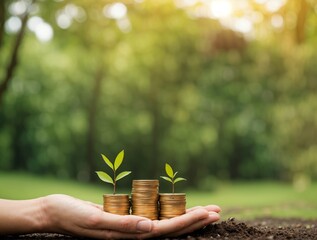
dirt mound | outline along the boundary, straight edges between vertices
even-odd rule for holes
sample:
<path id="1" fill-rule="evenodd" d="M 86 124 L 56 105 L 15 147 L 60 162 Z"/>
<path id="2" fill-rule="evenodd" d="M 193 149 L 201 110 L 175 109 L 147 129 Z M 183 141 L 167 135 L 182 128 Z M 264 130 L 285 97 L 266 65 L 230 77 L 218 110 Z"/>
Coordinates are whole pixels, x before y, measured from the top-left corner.
<path id="1" fill-rule="evenodd" d="M 238 221 L 233 218 L 231 218 L 225 221 L 209 225 L 204 228 L 190 234 L 176 238 L 165 238 L 163 239 L 194 240 L 194 239 L 201 240 L 208 239 L 231 240 L 235 239 L 236 240 L 242 239 L 247 240 L 284 240 L 288 239 L 301 240 L 310 240 L 317 239 L 317 220 L 286 219 L 270 218 L 263 218 L 244 222 Z M 32 234 L 13 236 L 2 236 L 0 239 L 11 239 L 27 240 L 31 239 L 42 240 L 50 240 L 54 239 L 63 240 L 87 240 L 87 238 L 81 238 L 68 236 L 57 234 Z"/>
<path id="2" fill-rule="evenodd" d="M 233 239 L 272 240 L 293 239 L 304 240 L 313 239 L 317 239 L 317 220 L 284 219 L 264 218 L 246 222 L 239 222 L 232 218 L 229 220 L 207 226 L 207 227 L 194 233 L 190 237 L 188 236 L 182 239 L 224 239 L 229 240 Z"/>

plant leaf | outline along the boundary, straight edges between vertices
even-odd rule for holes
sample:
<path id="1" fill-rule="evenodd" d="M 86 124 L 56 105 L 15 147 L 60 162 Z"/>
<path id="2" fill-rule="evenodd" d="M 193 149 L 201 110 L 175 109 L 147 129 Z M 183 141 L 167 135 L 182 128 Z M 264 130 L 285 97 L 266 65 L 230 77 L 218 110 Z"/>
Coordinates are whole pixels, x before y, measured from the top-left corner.
<path id="1" fill-rule="evenodd" d="M 131 171 L 123 171 L 125 172 L 120 172 L 122 173 L 118 174 L 115 180 L 117 181 L 123 178 L 131 173 Z"/>
<path id="2" fill-rule="evenodd" d="M 114 163 L 114 170 L 117 170 L 120 166 L 123 160 L 124 156 L 124 150 L 122 150 L 117 156 Z"/>
<path id="3" fill-rule="evenodd" d="M 186 179 L 181 177 L 177 178 L 174 180 L 174 183 L 176 183 L 180 181 L 186 181 Z"/>
<path id="4" fill-rule="evenodd" d="M 173 183 L 171 179 L 171 178 L 164 176 L 159 176 L 165 180 L 170 182 Z"/>
<path id="5" fill-rule="evenodd" d="M 105 182 L 109 183 L 114 184 L 114 182 L 112 178 L 106 173 L 102 171 L 96 171 L 97 174 L 100 179 Z"/>
<path id="6" fill-rule="evenodd" d="M 173 171 L 172 167 L 167 163 L 165 165 L 165 170 L 168 176 L 172 179 L 174 174 Z"/>
<path id="7" fill-rule="evenodd" d="M 173 176 L 174 179 L 175 177 L 176 176 L 178 172 L 175 172 Z"/>
<path id="8" fill-rule="evenodd" d="M 112 163 L 105 155 L 101 154 L 102 157 L 106 164 L 113 170 L 113 164 Z"/>

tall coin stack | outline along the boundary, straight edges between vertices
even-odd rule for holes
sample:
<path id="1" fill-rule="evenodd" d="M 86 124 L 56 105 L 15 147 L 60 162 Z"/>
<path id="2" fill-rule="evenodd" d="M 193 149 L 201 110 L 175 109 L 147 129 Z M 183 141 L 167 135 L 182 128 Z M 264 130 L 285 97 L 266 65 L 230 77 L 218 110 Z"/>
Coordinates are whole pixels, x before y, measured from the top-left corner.
<path id="1" fill-rule="evenodd" d="M 142 216 L 148 218 L 152 220 L 157 220 L 158 218 L 158 201 L 159 181 L 157 180 L 133 180 L 132 185 L 132 195 L 131 193 L 132 201 L 132 214 L 135 215 Z"/>
<path id="2" fill-rule="evenodd" d="M 129 195 L 125 194 L 106 194 L 102 197 L 104 197 L 104 205 L 103 207 L 105 212 L 107 212 L 120 215 L 129 215 L 130 213 L 130 206 Z"/>
<path id="3" fill-rule="evenodd" d="M 176 193 L 172 194 L 160 194 L 159 200 L 160 206 L 160 215 L 159 219 L 161 220 L 168 219 L 184 214 L 186 211 L 186 195 L 183 193 Z"/>

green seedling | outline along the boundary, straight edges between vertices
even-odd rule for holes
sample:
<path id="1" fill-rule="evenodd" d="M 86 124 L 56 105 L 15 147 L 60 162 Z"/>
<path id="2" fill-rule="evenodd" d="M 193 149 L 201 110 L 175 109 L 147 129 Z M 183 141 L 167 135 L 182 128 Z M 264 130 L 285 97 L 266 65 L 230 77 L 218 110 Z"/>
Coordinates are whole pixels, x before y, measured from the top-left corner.
<path id="1" fill-rule="evenodd" d="M 161 176 L 162 179 L 163 177 L 163 179 L 172 183 L 172 193 L 174 193 L 175 187 L 174 188 L 175 183 L 179 182 L 180 181 L 186 181 L 186 179 L 181 177 L 175 178 L 178 172 L 174 172 L 171 166 L 167 163 L 165 165 L 165 171 L 167 175 L 168 176 Z"/>
<path id="2" fill-rule="evenodd" d="M 117 173 L 117 169 L 119 168 L 123 161 L 124 155 L 124 150 L 122 150 L 116 157 L 114 163 L 111 162 L 105 155 L 101 154 L 102 157 L 106 164 L 112 169 L 113 173 L 113 178 L 106 173 L 102 171 L 96 171 L 97 174 L 100 179 L 105 182 L 109 183 L 113 185 L 113 194 L 116 194 L 116 185 L 117 181 L 125 177 L 131 173 L 131 171 L 124 171 L 118 174 Z"/>

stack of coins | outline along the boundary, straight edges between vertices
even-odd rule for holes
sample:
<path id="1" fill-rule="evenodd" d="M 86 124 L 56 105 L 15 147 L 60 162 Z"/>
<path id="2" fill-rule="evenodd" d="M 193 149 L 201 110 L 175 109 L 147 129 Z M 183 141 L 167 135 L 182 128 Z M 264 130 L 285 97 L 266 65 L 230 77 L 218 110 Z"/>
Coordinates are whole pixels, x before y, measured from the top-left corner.
<path id="1" fill-rule="evenodd" d="M 132 201 L 132 214 L 135 215 L 142 216 L 148 218 L 152 220 L 157 220 L 158 218 L 158 197 L 159 181 L 157 180 L 133 180 L 132 187 L 132 195 L 131 193 Z"/>
<path id="2" fill-rule="evenodd" d="M 160 194 L 159 197 L 160 211 L 160 215 L 159 219 L 161 220 L 168 219 L 184 214 L 186 211 L 186 195 L 183 193 L 177 193 L 173 194 Z"/>
<path id="3" fill-rule="evenodd" d="M 104 196 L 103 194 L 104 201 L 104 205 L 103 207 L 105 212 L 122 215 L 129 215 L 130 213 L 130 206 L 129 195 L 125 194 L 105 194 Z"/>

